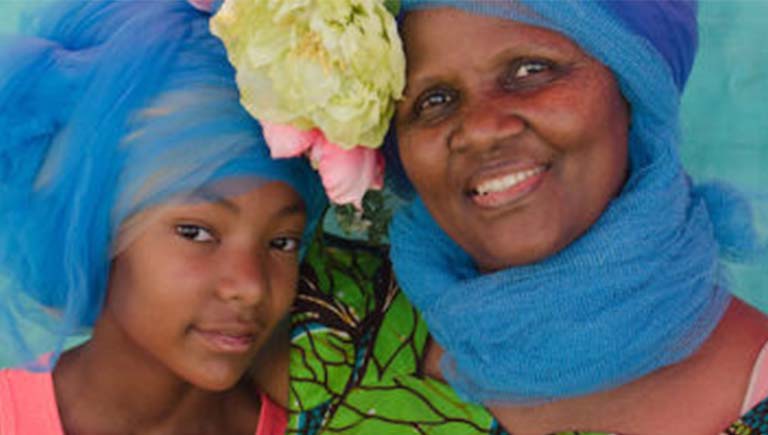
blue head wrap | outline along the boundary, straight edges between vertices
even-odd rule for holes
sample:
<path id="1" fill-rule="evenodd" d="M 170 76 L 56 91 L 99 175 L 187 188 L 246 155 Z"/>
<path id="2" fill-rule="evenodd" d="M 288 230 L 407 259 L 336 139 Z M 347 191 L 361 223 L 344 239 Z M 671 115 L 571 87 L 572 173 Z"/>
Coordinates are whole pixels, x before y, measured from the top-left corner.
<path id="1" fill-rule="evenodd" d="M 694 186 L 684 171 L 677 152 L 679 99 L 690 71 L 696 48 L 696 3 L 689 1 L 554 1 L 542 0 L 496 1 L 403 1 L 404 10 L 447 6 L 548 28 L 566 35 L 613 71 L 632 112 L 629 146 L 630 174 L 625 186 L 590 230 L 563 250 L 539 262 L 484 275 L 478 272 L 473 261 L 436 223 L 418 196 L 397 214 L 390 229 L 391 256 L 399 283 L 422 312 L 435 338 L 447 350 L 441 366 L 449 382 L 468 399 L 485 402 L 533 403 L 586 394 L 615 387 L 686 358 L 700 346 L 718 323 L 730 299 L 721 258 L 740 258 L 759 249 L 748 205 L 732 190 L 720 184 Z"/>
<path id="2" fill-rule="evenodd" d="M 30 35 L 0 40 L 0 228 L 0 348 L 13 364 L 48 370 L 53 365 L 67 337 L 91 326 L 102 308 L 116 236 L 125 221 L 146 208 L 225 179 L 246 177 L 287 182 L 304 200 L 308 215 L 307 235 L 318 222 L 326 203 L 319 178 L 303 159 L 271 160 L 258 124 L 241 108 L 233 72 L 221 43 L 208 33 L 209 14 L 196 10 L 184 0 L 142 2 L 116 1 L 66 2 L 37 16 Z M 36 363 L 40 355 L 53 351 L 53 358 Z"/>

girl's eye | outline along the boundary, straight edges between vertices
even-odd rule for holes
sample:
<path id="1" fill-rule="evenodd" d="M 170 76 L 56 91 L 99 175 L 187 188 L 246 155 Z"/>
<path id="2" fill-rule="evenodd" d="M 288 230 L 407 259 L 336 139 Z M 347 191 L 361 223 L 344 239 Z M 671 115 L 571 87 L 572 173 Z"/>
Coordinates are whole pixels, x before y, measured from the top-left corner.
<path id="1" fill-rule="evenodd" d="M 196 242 L 203 243 L 211 243 L 215 241 L 215 239 L 209 230 L 198 225 L 186 224 L 180 224 L 175 227 L 176 233 L 183 238 Z"/>
<path id="2" fill-rule="evenodd" d="M 415 115 L 418 116 L 426 112 L 448 106 L 454 102 L 457 98 L 457 96 L 455 92 L 448 89 L 440 88 L 427 91 L 418 97 L 414 106 Z"/>
<path id="3" fill-rule="evenodd" d="M 270 241 L 270 248 L 285 252 L 296 252 L 299 250 L 300 242 L 300 238 L 290 237 L 278 237 Z"/>

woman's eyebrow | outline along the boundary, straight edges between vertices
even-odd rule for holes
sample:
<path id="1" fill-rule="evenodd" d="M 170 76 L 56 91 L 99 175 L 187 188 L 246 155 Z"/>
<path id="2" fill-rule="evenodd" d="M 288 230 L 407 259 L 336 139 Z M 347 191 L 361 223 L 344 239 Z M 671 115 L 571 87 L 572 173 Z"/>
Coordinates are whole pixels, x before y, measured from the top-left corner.
<path id="1" fill-rule="evenodd" d="M 553 45 L 544 41 L 532 40 L 522 44 L 511 45 L 498 50 L 488 56 L 488 63 L 482 67 L 484 72 L 492 71 L 499 67 L 508 63 L 510 58 L 531 57 L 538 57 L 559 58 L 565 56 L 563 47 Z M 447 73 L 441 70 L 430 70 L 428 71 L 422 71 L 409 75 L 403 94 L 403 98 L 407 99 L 426 89 L 453 79 L 453 75 Z"/>
<path id="2" fill-rule="evenodd" d="M 419 94 L 425 90 L 444 83 L 449 80 L 439 72 L 432 72 L 410 78 L 406 83 L 406 85 L 403 91 L 403 100 L 414 98 Z"/>

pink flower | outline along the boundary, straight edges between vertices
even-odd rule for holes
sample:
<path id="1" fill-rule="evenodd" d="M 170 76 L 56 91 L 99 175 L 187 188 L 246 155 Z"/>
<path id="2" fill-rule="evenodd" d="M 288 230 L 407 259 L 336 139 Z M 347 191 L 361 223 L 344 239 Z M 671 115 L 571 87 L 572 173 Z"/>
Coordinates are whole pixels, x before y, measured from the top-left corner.
<path id="1" fill-rule="evenodd" d="M 303 131 L 289 125 L 261 122 L 263 133 L 273 158 L 288 158 L 306 154 L 319 173 L 327 195 L 332 202 L 338 204 L 352 203 L 357 209 L 362 209 L 362 199 L 367 189 L 381 189 L 383 185 L 384 161 L 383 157 L 377 150 L 360 146 L 349 149 L 344 149 L 326 139 L 323 133 L 317 129 Z"/>
<path id="2" fill-rule="evenodd" d="M 192 5 L 196 9 L 207 12 L 213 12 L 214 4 L 214 0 L 188 0 L 188 3 Z"/>
<path id="3" fill-rule="evenodd" d="M 299 156 L 304 153 L 316 142 L 321 138 L 322 134 L 319 130 L 315 129 L 307 131 L 301 130 L 289 125 L 283 124 L 274 124 L 262 121 L 261 124 L 264 137 L 270 149 L 270 153 L 273 158 L 287 158 Z"/>
<path id="4" fill-rule="evenodd" d="M 383 183 L 384 159 L 377 150 L 360 146 L 346 150 L 326 140 L 324 136 L 310 149 L 310 158 L 320 175 L 325 189 L 331 201 L 337 204 L 352 203 L 357 209 L 361 210 L 363 196 L 368 189 L 382 189 Z"/>

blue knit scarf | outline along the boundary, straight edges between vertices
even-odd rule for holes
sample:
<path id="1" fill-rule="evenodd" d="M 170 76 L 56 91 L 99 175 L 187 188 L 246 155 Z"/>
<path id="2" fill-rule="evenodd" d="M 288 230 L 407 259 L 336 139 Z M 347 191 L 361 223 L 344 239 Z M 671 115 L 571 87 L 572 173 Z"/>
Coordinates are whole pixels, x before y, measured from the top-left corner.
<path id="1" fill-rule="evenodd" d="M 592 228 L 564 250 L 536 264 L 511 268 L 490 274 L 480 274 L 471 258 L 438 226 L 419 198 L 396 215 L 391 228 L 392 258 L 396 275 L 407 296 L 422 312 L 432 334 L 446 352 L 442 365 L 443 373 L 454 388 L 469 401 L 531 404 L 609 389 L 686 358 L 699 347 L 717 325 L 731 298 L 723 287 L 717 247 L 707 203 L 717 201 L 724 191 L 714 188 L 692 191 L 687 177 L 672 160 L 662 160 L 631 176 L 621 195 L 614 200 Z"/>

